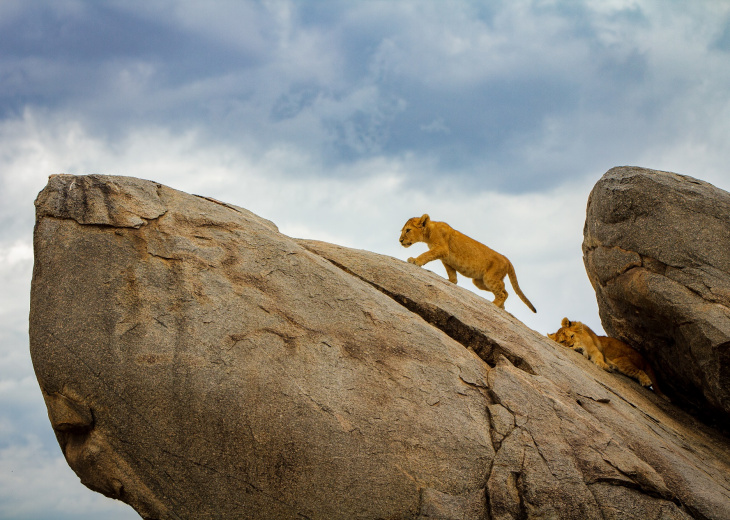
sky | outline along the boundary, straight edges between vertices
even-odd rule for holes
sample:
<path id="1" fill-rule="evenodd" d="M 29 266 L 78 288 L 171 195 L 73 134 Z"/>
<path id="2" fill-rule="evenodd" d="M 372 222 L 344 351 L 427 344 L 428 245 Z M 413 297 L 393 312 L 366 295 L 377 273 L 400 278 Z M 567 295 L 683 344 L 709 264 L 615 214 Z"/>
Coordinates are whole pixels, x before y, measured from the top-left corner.
<path id="1" fill-rule="evenodd" d="M 28 352 L 28 314 L 33 255 L 34 199 L 52 174 L 112 174 L 139 177 L 241 206 L 275 222 L 285 235 L 322 240 L 405 259 L 427 250 L 423 243 L 404 250 L 397 241 L 406 219 L 428 213 L 506 255 L 514 264 L 520 286 L 539 312 L 533 315 L 511 291 L 505 309 L 542 334 L 555 331 L 564 315 L 601 330 L 594 294 L 583 267 L 581 247 L 587 197 L 595 183 L 612 166 L 632 165 L 687 174 L 730 191 L 730 0 L 486 0 L 252 1 L 244 0 L 0 0 L 0 496 L 1 519 L 138 519 L 132 508 L 87 490 L 65 463 L 50 426 Z M 442 266 L 430 264 L 425 267 L 445 276 Z M 459 285 L 480 292 L 463 277 Z"/>

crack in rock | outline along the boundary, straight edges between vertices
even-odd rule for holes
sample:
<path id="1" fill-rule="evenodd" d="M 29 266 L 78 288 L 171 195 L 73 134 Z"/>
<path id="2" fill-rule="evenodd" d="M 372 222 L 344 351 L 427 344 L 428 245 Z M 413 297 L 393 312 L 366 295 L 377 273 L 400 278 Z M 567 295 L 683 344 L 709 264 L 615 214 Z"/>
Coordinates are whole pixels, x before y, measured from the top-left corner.
<path id="1" fill-rule="evenodd" d="M 336 267 L 373 287 L 390 298 L 443 332 L 466 348 L 472 350 L 491 367 L 495 367 L 500 356 L 504 356 L 516 367 L 532 375 L 537 375 L 530 363 L 520 356 L 514 354 L 476 328 L 468 325 L 455 316 L 436 306 L 414 300 L 403 294 L 398 294 L 391 291 L 379 284 L 358 274 L 343 264 L 325 256 L 316 251 L 311 251 L 315 254 L 324 258 Z"/>

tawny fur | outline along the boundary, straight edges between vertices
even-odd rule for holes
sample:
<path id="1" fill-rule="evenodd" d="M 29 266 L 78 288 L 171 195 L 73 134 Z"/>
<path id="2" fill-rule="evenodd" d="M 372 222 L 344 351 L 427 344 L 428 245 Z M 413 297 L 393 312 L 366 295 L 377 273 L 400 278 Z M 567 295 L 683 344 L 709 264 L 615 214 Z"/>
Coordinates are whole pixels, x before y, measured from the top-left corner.
<path id="1" fill-rule="evenodd" d="M 425 242 L 430 249 L 416 258 L 409 257 L 407 262 L 422 266 L 434 260 L 441 260 L 446 270 L 450 282 L 457 283 L 457 272 L 473 280 L 474 284 L 480 289 L 492 292 L 495 296 L 493 304 L 504 309 L 504 303 L 508 296 L 504 282 L 505 276 L 509 276 L 510 282 L 515 292 L 532 311 L 536 312 L 534 307 L 522 292 L 518 284 L 513 266 L 507 258 L 479 242 L 454 229 L 445 222 L 431 221 L 428 214 L 409 219 L 402 228 L 400 243 L 406 248 L 417 242 Z"/>
<path id="2" fill-rule="evenodd" d="M 581 322 L 572 322 L 565 317 L 561 322 L 561 327 L 556 333 L 548 334 L 549 338 L 557 342 L 582 354 L 598 366 L 608 371 L 614 370 L 615 366 L 607 363 L 603 354 L 599 346 L 585 330 L 587 328 Z"/>
<path id="3" fill-rule="evenodd" d="M 560 329 L 556 333 L 547 335 L 552 339 L 571 349 L 581 352 L 595 363 L 603 368 L 609 370 L 598 361 L 602 361 L 611 368 L 636 380 L 643 386 L 647 387 L 651 386 L 658 395 L 664 396 L 658 386 L 655 374 L 651 366 L 640 353 L 624 342 L 615 338 L 604 336 L 598 336 L 585 324 L 575 321 L 571 321 L 567 318 L 563 318 Z"/>

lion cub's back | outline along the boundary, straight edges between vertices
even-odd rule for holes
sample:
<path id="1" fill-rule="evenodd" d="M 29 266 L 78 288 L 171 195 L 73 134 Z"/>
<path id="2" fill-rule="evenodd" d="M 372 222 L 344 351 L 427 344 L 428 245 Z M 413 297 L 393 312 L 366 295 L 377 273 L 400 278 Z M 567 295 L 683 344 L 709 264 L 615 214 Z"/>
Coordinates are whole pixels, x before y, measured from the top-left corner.
<path id="1" fill-rule="evenodd" d="M 638 368 L 642 369 L 646 366 L 647 362 L 640 353 L 630 346 L 622 341 L 615 338 L 603 336 L 598 337 L 604 356 L 610 359 L 625 358 L 627 359 Z"/>
<path id="2" fill-rule="evenodd" d="M 449 254 L 447 263 L 462 274 L 470 278 L 481 278 L 487 269 L 502 268 L 506 270 L 507 258 L 482 243 L 462 233 L 445 223 L 439 223 L 446 225 L 441 231 L 448 242 Z"/>

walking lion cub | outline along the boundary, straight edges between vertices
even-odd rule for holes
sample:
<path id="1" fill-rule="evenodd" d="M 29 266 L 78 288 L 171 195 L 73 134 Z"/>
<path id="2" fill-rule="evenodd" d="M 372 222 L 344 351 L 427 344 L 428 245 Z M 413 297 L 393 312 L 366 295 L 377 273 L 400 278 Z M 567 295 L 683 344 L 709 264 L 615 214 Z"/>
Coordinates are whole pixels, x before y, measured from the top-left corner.
<path id="1" fill-rule="evenodd" d="M 581 352 L 599 366 L 607 370 L 613 369 L 638 381 L 643 386 L 647 387 L 651 386 L 657 395 L 664 396 L 657 385 L 655 373 L 650 365 L 640 353 L 627 344 L 615 338 L 603 336 L 598 336 L 587 326 L 581 322 L 571 321 L 566 317 L 562 320 L 560 329 L 555 334 L 548 334 L 549 338 L 571 349 Z"/>
<path id="2" fill-rule="evenodd" d="M 535 308 L 522 292 L 518 284 L 513 266 L 507 258 L 479 242 L 454 229 L 445 222 L 431 221 L 428 214 L 409 219 L 402 228 L 400 239 L 401 246 L 408 247 L 417 242 L 425 242 L 430 249 L 416 258 L 409 257 L 407 262 L 422 266 L 434 260 L 441 260 L 445 268 L 450 282 L 457 284 L 457 272 L 473 280 L 474 284 L 480 289 L 492 292 L 495 296 L 493 304 L 504 309 L 504 303 L 508 296 L 503 279 L 508 274 L 512 286 L 519 297 L 534 313 Z"/>

